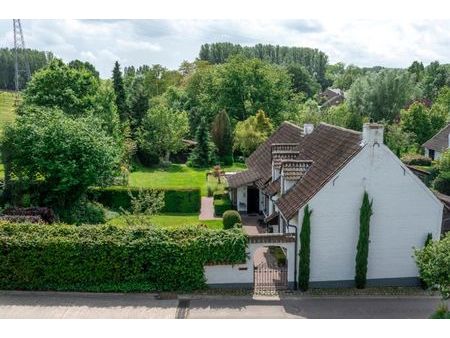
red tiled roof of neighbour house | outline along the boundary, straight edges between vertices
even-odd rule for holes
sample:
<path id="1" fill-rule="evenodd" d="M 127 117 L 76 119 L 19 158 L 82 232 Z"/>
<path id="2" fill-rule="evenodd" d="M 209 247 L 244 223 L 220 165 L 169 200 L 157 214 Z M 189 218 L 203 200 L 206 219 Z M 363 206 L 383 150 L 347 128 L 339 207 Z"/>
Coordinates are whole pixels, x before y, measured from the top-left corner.
<path id="1" fill-rule="evenodd" d="M 286 194 L 282 195 L 276 203 L 280 211 L 288 220 L 295 216 L 298 211 L 342 168 L 362 149 L 361 141 L 362 137 L 361 133 L 346 129 L 321 123 L 313 132 L 305 137 L 301 146 L 299 158 L 313 161 L 311 165 L 304 175 Z"/>
<path id="2" fill-rule="evenodd" d="M 430 139 L 423 144 L 422 146 L 428 149 L 431 149 L 440 152 L 442 152 L 449 148 L 449 139 L 448 139 L 450 132 L 450 124 L 448 124 L 435 135 Z"/>

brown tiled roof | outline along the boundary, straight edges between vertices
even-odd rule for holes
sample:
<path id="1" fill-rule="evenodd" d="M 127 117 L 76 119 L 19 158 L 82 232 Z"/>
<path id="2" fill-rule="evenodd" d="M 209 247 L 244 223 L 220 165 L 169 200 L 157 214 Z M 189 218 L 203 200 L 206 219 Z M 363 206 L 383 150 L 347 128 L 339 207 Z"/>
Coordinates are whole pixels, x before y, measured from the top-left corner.
<path id="1" fill-rule="evenodd" d="M 310 160 L 282 160 L 281 164 L 282 174 L 285 179 L 290 180 L 298 180 L 304 176 L 304 175 L 308 170 L 312 163 L 312 161 Z"/>
<path id="2" fill-rule="evenodd" d="M 272 196 L 280 192 L 280 178 L 279 178 L 274 181 L 270 182 L 263 191 L 263 193 L 269 196 Z"/>
<path id="3" fill-rule="evenodd" d="M 261 178 L 261 175 L 257 172 L 256 171 L 251 169 L 246 170 L 227 177 L 228 186 L 231 188 L 235 188 L 252 183 Z"/>
<path id="4" fill-rule="evenodd" d="M 445 151 L 449 146 L 449 143 L 448 136 L 450 133 L 450 124 L 447 125 L 447 126 L 442 129 L 435 135 L 429 140 L 425 142 L 422 146 L 428 149 L 431 149 L 436 151 L 441 152 Z"/>
<path id="5" fill-rule="evenodd" d="M 299 158 L 306 160 L 312 160 L 313 162 L 306 174 L 285 194 L 277 201 L 277 205 L 281 212 L 287 219 L 291 219 L 297 212 L 301 208 L 347 163 L 362 149 L 361 142 L 361 133 L 342 128 L 321 123 L 313 132 L 305 137 L 301 145 L 300 154 Z"/>
<path id="6" fill-rule="evenodd" d="M 250 155 L 246 162 L 249 169 L 254 170 L 260 173 L 261 177 L 270 177 L 272 170 L 272 157 L 271 148 L 273 143 L 300 143 L 303 137 L 303 129 L 300 127 L 289 122 L 283 122 L 277 130 L 261 145 Z"/>
<path id="7" fill-rule="evenodd" d="M 264 218 L 264 222 L 267 223 L 271 222 L 273 220 L 277 219 L 279 215 L 279 213 L 277 212 L 273 212 L 272 214 Z"/>

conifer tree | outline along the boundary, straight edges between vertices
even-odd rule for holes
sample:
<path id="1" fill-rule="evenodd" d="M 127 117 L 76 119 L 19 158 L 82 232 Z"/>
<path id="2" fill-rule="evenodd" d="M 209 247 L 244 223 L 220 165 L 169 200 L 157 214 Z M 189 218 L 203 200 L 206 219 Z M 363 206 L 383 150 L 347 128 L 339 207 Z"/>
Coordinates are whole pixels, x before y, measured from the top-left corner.
<path id="1" fill-rule="evenodd" d="M 365 288 L 366 284 L 367 272 L 368 264 L 369 242 L 370 223 L 370 219 L 373 213 L 372 210 L 372 205 L 373 201 L 369 201 L 369 197 L 367 192 L 364 192 L 363 200 L 362 205 L 360 209 L 360 229 L 359 238 L 357 246 L 355 276 L 355 281 L 356 287 L 360 289 Z"/>
<path id="2" fill-rule="evenodd" d="M 113 72 L 113 84 L 116 97 L 116 103 L 120 118 L 122 123 L 128 121 L 128 107 L 127 109 L 125 90 L 122 75 L 120 68 L 120 64 L 116 60 Z"/>
<path id="3" fill-rule="evenodd" d="M 210 165 L 214 160 L 214 145 L 211 138 L 208 125 L 205 119 L 206 118 L 202 118 L 196 132 L 195 139 L 196 143 L 197 143 L 189 158 L 189 163 L 194 167 L 206 167 Z"/>
<path id="4" fill-rule="evenodd" d="M 215 145 L 217 149 L 217 154 L 221 161 L 227 165 L 231 165 L 233 163 L 232 144 L 233 146 L 231 125 L 229 117 L 225 110 L 223 110 L 217 114 L 213 122 L 212 129 L 212 138 Z"/>
<path id="5" fill-rule="evenodd" d="M 311 233 L 310 224 L 310 218 L 313 210 L 309 210 L 309 206 L 306 204 L 300 235 L 300 241 L 299 264 L 299 286 L 300 290 L 304 291 L 308 290 L 309 285 L 310 267 L 310 231 Z"/>

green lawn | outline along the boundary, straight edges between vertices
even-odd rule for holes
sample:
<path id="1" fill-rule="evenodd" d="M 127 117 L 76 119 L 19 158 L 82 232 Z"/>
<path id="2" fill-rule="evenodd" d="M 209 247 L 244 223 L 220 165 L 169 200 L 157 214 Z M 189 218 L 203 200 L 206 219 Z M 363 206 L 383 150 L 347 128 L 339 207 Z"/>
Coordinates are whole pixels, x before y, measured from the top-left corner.
<path id="1" fill-rule="evenodd" d="M 202 196 L 207 194 L 206 174 L 210 169 L 196 169 L 185 166 L 187 165 L 173 164 L 168 168 L 164 169 L 160 168 L 147 168 L 141 167 L 130 174 L 129 185 L 137 187 L 168 189 L 185 188 L 201 188 Z M 236 171 L 240 171 L 245 169 L 245 164 L 237 164 L 227 167 L 223 167 L 224 170 L 229 172 Z"/>
<path id="2" fill-rule="evenodd" d="M 200 221 L 197 214 L 159 214 L 161 215 L 147 216 L 145 217 L 148 222 L 156 226 L 172 228 L 170 227 L 180 227 L 196 225 L 202 224 L 212 229 L 222 229 L 223 225 L 222 220 L 214 220 Z M 109 220 L 107 223 L 119 226 L 127 226 L 124 216 L 118 216 Z"/>
<path id="3" fill-rule="evenodd" d="M 6 124 L 13 121 L 14 119 L 15 114 L 14 113 L 14 109 L 15 93 L 9 92 L 0 91 L 0 130 L 2 130 L 5 124 Z"/>

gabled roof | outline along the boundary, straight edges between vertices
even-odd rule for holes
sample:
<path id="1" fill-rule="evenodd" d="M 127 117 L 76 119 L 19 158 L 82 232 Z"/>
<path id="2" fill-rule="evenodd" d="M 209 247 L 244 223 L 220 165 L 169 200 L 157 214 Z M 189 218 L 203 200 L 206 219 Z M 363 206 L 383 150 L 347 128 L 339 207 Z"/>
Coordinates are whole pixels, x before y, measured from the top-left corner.
<path id="1" fill-rule="evenodd" d="M 272 167 L 271 148 L 273 143 L 300 143 L 303 137 L 303 128 L 289 122 L 283 122 L 277 130 L 261 145 L 250 155 L 246 162 L 249 169 L 257 171 L 262 177 L 271 177 Z"/>
<path id="2" fill-rule="evenodd" d="M 304 137 L 301 147 L 299 158 L 303 160 L 312 160 L 313 162 L 303 177 L 285 194 L 276 202 L 278 207 L 281 212 L 288 220 L 293 218 L 300 208 L 302 208 L 321 188 L 363 148 L 361 144 L 362 135 L 358 132 L 322 123 L 312 133 Z"/>
<path id="3" fill-rule="evenodd" d="M 422 146 L 428 149 L 431 149 L 440 152 L 442 152 L 449 148 L 449 139 L 448 139 L 450 132 L 450 124 L 448 124 L 429 140 L 425 142 Z"/>
<path id="4" fill-rule="evenodd" d="M 255 182 L 258 187 L 262 188 L 272 175 L 272 151 L 271 153 L 272 144 L 277 143 L 283 144 L 300 143 L 303 137 L 303 128 L 289 122 L 283 122 L 277 130 L 262 144 L 250 155 L 246 162 L 248 169 L 242 172 L 229 176 L 227 179 L 229 187 L 234 188 Z"/>
<path id="5" fill-rule="evenodd" d="M 279 178 L 271 182 L 267 185 L 263 191 L 263 193 L 269 196 L 271 196 L 275 195 L 280 192 L 280 183 L 281 179 Z"/>

